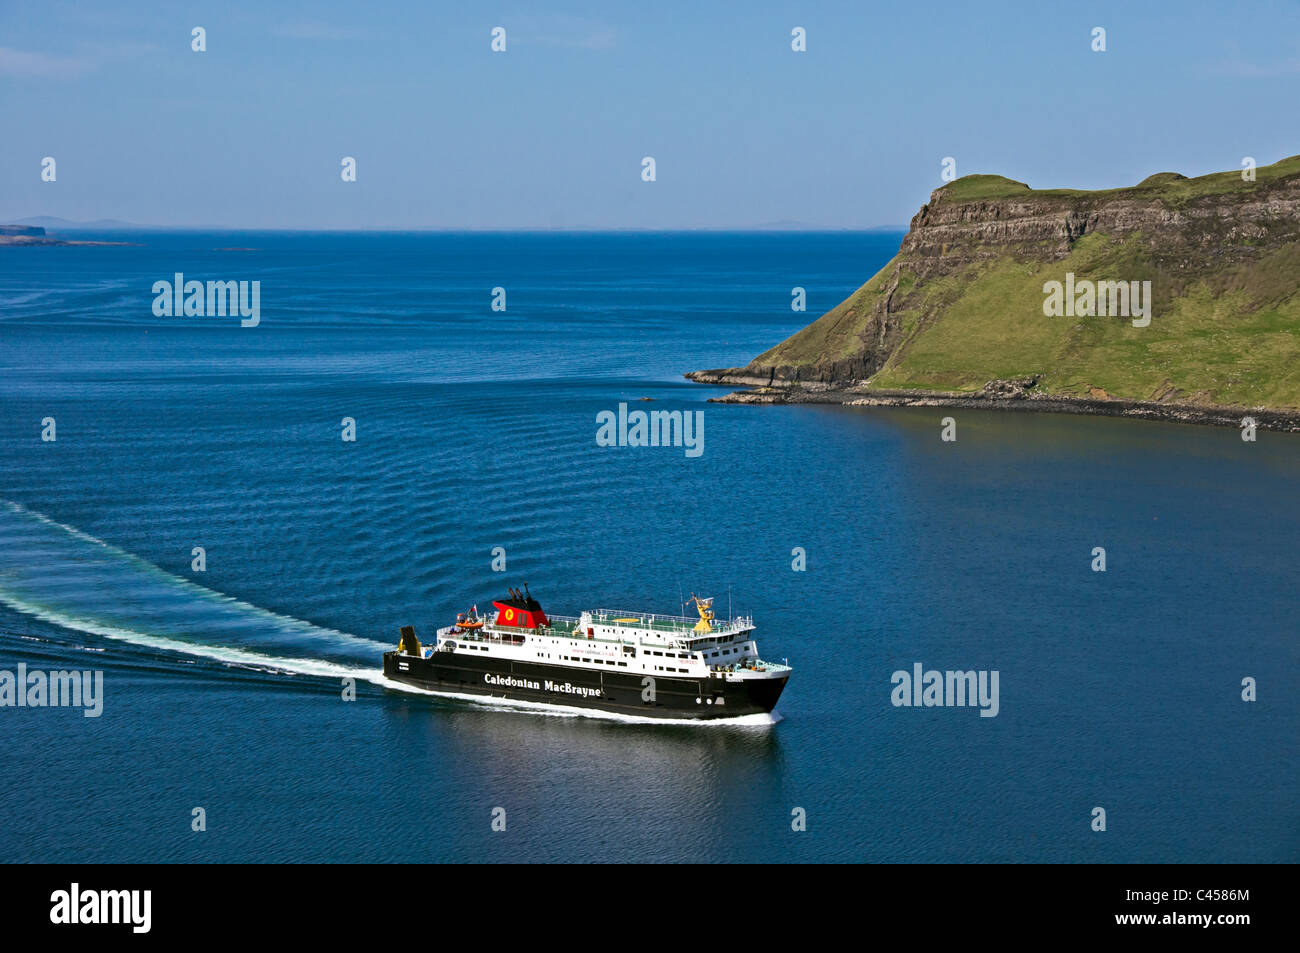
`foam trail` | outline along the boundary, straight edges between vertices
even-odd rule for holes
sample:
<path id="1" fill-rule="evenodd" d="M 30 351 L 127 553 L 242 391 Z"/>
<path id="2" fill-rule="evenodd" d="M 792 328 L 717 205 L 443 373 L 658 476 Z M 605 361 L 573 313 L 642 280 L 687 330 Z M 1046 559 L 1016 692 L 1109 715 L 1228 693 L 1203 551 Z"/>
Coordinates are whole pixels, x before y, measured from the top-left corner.
<path id="1" fill-rule="evenodd" d="M 267 664 L 279 670 L 330 676 L 370 677 L 378 655 L 388 644 L 320 626 L 254 606 L 181 578 L 108 543 L 11 502 L 0 504 L 0 601 L 15 610 L 67 628 L 144 645 L 238 663 Z"/>
<path id="2" fill-rule="evenodd" d="M 136 645 L 191 655 L 268 671 L 333 678 L 351 677 L 365 680 L 381 686 L 385 682 L 381 669 L 366 670 L 317 659 L 280 657 L 226 646 L 205 645 L 146 634 L 68 615 L 23 602 L 0 591 L 0 601 L 12 609 L 66 629 L 123 641 Z"/>

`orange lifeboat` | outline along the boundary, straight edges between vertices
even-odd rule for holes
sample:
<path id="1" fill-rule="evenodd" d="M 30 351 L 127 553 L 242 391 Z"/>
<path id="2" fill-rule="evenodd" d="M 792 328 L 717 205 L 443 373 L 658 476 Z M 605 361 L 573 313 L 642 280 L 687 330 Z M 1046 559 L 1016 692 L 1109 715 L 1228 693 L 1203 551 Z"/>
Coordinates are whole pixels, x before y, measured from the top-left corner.
<path id="1" fill-rule="evenodd" d="M 468 616 L 466 613 L 459 613 L 456 622 L 456 627 L 461 631 L 471 631 L 483 628 L 484 623 L 482 619 Z"/>

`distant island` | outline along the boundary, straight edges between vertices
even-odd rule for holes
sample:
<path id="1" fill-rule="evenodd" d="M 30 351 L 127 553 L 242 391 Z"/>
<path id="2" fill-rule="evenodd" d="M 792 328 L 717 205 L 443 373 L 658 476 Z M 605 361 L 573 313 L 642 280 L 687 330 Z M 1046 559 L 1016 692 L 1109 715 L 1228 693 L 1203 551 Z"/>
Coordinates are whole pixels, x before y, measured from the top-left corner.
<path id="1" fill-rule="evenodd" d="M 94 246 L 127 245 L 133 243 L 59 239 L 48 236 L 43 226 L 13 225 L 0 225 L 0 246 Z"/>
<path id="2" fill-rule="evenodd" d="M 1300 431 L 1300 162 L 1300 155 L 1260 168 L 1188 178 L 1173 172 L 1154 175 L 1133 187 L 1101 191 L 1041 190 L 995 175 L 967 175 L 936 190 L 914 218 L 896 256 L 843 303 L 743 367 L 689 372 L 691 381 L 753 388 L 717 400 L 752 403 L 816 402 L 871 405 L 964 406 L 1102 414 L 1236 425 L 1248 414 L 1264 428 Z"/>

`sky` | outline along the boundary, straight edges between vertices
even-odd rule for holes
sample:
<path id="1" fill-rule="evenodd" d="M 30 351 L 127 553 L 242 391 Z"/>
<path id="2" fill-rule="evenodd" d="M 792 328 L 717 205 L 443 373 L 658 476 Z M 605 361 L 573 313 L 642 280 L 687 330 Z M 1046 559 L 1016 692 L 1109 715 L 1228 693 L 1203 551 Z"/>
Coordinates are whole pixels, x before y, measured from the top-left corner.
<path id="1" fill-rule="evenodd" d="M 942 159 L 953 157 L 957 174 L 998 173 L 1039 187 L 1107 188 L 1133 184 L 1158 171 L 1197 175 L 1241 167 L 1243 156 L 1265 164 L 1300 152 L 1300 3 L 1124 2 L 1120 3 L 750 2 L 388 2 L 123 2 L 0 1 L 0 223 L 43 214 L 76 220 L 111 218 L 151 225 L 313 229 L 388 228 L 858 228 L 904 226 L 942 181 Z M 357 181 L 342 181 L 341 161 L 355 158 Z M 492 29 L 505 28 L 506 51 L 492 52 Z M 194 27 L 206 30 L 206 52 L 191 50 Z M 54 157 L 56 181 L 42 182 L 42 159 Z M 790 48 L 795 27 L 806 30 L 806 52 Z M 1106 29 L 1106 51 L 1093 51 L 1093 28 Z M 645 156 L 655 159 L 655 182 L 642 181 Z"/>

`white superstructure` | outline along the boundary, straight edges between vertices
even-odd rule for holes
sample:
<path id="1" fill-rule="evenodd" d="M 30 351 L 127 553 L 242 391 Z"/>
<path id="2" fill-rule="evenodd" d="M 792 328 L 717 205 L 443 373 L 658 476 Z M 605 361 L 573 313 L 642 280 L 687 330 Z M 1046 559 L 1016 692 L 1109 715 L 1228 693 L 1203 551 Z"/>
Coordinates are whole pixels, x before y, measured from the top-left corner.
<path id="1" fill-rule="evenodd" d="M 755 627 L 750 617 L 739 617 L 714 624 L 706 602 L 700 618 L 607 610 L 586 611 L 577 617 L 554 616 L 535 626 L 514 626 L 500 622 L 504 609 L 480 619 L 470 618 L 470 626 L 460 624 L 438 629 L 436 645 L 426 650 L 477 653 L 513 661 L 654 676 L 685 677 L 713 677 L 730 680 L 788 675 L 789 666 L 763 661 L 751 636 Z"/>

